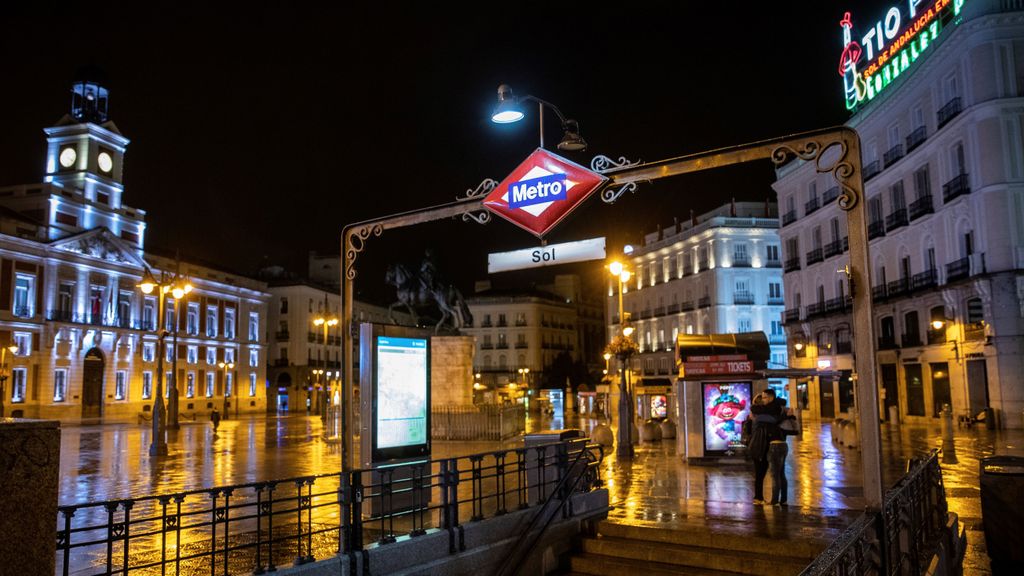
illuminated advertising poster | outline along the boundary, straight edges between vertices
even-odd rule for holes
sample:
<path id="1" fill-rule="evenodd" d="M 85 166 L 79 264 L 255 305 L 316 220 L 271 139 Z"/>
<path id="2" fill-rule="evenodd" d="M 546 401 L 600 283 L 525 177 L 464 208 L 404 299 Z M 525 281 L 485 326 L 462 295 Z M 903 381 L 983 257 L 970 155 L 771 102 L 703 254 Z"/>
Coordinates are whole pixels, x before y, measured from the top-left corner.
<path id="1" fill-rule="evenodd" d="M 723 454 L 741 447 L 742 422 L 750 416 L 749 408 L 751 403 L 751 382 L 709 382 L 703 384 L 702 396 L 703 400 L 705 455 Z"/>
<path id="2" fill-rule="evenodd" d="M 378 336 L 376 356 L 375 409 L 375 459 L 408 455 L 414 455 L 418 452 L 409 448 L 422 446 L 424 454 L 429 441 L 429 382 L 428 339 Z"/>
<path id="3" fill-rule="evenodd" d="M 651 417 L 657 419 L 665 419 L 668 415 L 668 410 L 667 397 L 663 395 L 656 395 L 651 397 L 650 401 L 651 409 Z"/>

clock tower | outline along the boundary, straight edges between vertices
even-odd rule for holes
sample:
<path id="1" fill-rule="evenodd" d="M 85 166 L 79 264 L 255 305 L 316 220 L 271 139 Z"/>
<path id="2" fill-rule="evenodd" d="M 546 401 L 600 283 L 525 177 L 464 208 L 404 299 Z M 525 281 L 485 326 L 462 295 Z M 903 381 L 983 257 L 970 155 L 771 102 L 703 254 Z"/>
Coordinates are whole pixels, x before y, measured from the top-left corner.
<path id="1" fill-rule="evenodd" d="M 123 160 L 128 141 L 108 117 L 110 96 L 105 77 L 97 68 L 82 68 L 71 85 L 70 111 L 54 126 L 44 129 L 47 137 L 46 173 L 45 180 L 51 187 L 48 224 L 50 240 L 104 226 L 141 251 L 143 247 L 145 212 L 123 205 Z"/>

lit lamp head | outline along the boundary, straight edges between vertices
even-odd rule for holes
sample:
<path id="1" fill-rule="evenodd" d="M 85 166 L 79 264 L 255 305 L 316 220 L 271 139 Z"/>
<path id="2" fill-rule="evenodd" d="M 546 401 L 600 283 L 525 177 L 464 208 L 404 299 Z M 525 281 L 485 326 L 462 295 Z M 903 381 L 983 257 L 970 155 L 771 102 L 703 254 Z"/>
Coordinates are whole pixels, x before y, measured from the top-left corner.
<path id="1" fill-rule="evenodd" d="M 618 261 L 613 261 L 608 266 L 610 273 L 614 276 L 619 277 L 622 273 L 624 268 L 622 263 Z"/>
<path id="2" fill-rule="evenodd" d="M 623 328 L 622 332 L 624 337 L 628 338 L 631 336 L 634 331 L 633 327 L 629 326 L 627 326 Z"/>
<path id="3" fill-rule="evenodd" d="M 942 329 L 945 325 L 945 321 L 940 319 L 936 319 L 931 322 L 931 326 L 934 330 L 938 330 Z"/>
<path id="4" fill-rule="evenodd" d="M 794 345 L 795 350 L 799 351 L 803 350 L 804 346 L 803 342 L 797 341 Z"/>
<path id="5" fill-rule="evenodd" d="M 337 318 L 333 318 L 327 321 L 327 325 L 331 327 L 336 326 L 339 324 L 339 320 Z"/>
<path id="6" fill-rule="evenodd" d="M 572 119 L 568 119 L 563 123 L 564 137 L 557 146 L 558 150 L 569 151 L 582 151 L 587 148 L 587 144 L 580 134 L 579 126 L 577 121 Z"/>
<path id="7" fill-rule="evenodd" d="M 317 318 L 313 320 L 313 324 L 316 326 L 320 326 L 324 324 L 326 319 L 322 318 Z"/>
<path id="8" fill-rule="evenodd" d="M 503 84 L 498 87 L 498 103 L 492 113 L 492 122 L 501 124 L 517 122 L 523 118 L 524 114 L 520 108 L 513 94 L 510 85 Z"/>
<path id="9" fill-rule="evenodd" d="M 605 353 L 603 356 L 603 358 L 607 361 L 609 361 L 612 355 L 609 353 Z"/>
<path id="10" fill-rule="evenodd" d="M 626 283 L 630 280 L 631 276 L 631 272 L 628 270 L 622 270 L 621 275 L 620 273 L 619 277 L 622 283 Z"/>
<path id="11" fill-rule="evenodd" d="M 138 285 L 138 286 L 144 294 L 151 294 L 155 288 L 156 288 L 157 284 L 151 273 L 147 268 L 142 280 Z"/>

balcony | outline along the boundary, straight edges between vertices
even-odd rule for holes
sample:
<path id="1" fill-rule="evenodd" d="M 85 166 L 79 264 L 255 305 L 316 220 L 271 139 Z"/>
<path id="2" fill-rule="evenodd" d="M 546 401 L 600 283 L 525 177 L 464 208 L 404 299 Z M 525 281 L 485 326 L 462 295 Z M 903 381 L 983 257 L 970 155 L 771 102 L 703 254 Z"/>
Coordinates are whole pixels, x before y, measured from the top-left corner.
<path id="1" fill-rule="evenodd" d="M 693 301 L 683 301 L 680 306 L 682 311 L 687 312 L 685 311 L 690 311 L 694 310 L 695 306 Z"/>
<path id="2" fill-rule="evenodd" d="M 825 312 L 828 313 L 845 312 L 849 310 L 852 303 L 852 298 L 848 296 L 841 297 L 830 299 L 825 302 Z"/>
<path id="3" fill-rule="evenodd" d="M 796 210 L 791 210 L 787 212 L 782 216 L 782 225 L 786 226 L 796 221 L 797 219 Z"/>
<path id="4" fill-rule="evenodd" d="M 308 332 L 307 335 L 307 340 L 310 344 L 311 343 L 317 342 L 318 338 L 318 334 L 314 332 Z"/>
<path id="5" fill-rule="evenodd" d="M 523 342 L 517 341 L 515 345 L 516 350 L 517 349 L 527 349 L 528 347 L 528 343 L 524 341 Z"/>
<path id="6" fill-rule="evenodd" d="M 942 344 L 947 342 L 946 332 L 945 328 L 941 328 L 937 330 L 929 328 L 927 331 L 927 342 L 929 345 Z"/>
<path id="7" fill-rule="evenodd" d="M 290 335 L 289 331 L 285 330 L 286 331 L 279 331 L 275 332 L 275 339 L 279 342 L 285 342 L 289 341 Z"/>
<path id="8" fill-rule="evenodd" d="M 515 322 L 515 326 L 518 327 L 526 327 L 528 322 L 524 319 L 517 319 Z"/>
<path id="9" fill-rule="evenodd" d="M 703 296 L 698 301 L 698 308 L 706 308 L 711 306 L 711 300 L 709 296 Z"/>
<path id="10" fill-rule="evenodd" d="M 751 261 L 749 255 L 743 254 L 736 254 L 733 256 L 732 265 L 734 267 L 751 267 Z"/>
<path id="11" fill-rule="evenodd" d="M 910 204 L 909 209 L 909 220 L 913 221 L 923 216 L 934 212 L 932 198 L 930 194 L 928 194 L 917 199 Z"/>
<path id="12" fill-rule="evenodd" d="M 888 297 L 895 297 L 903 294 L 907 292 L 909 287 L 909 280 L 906 278 L 900 278 L 900 279 L 888 282 L 886 291 Z"/>
<path id="13" fill-rule="evenodd" d="M 927 271 L 913 275 L 911 279 L 911 290 L 915 290 L 930 288 L 937 286 L 937 272 L 934 268 Z"/>
<path id="14" fill-rule="evenodd" d="M 768 340 L 770 344 L 775 344 L 777 345 L 786 343 L 786 335 L 782 333 L 778 334 L 768 334 Z"/>
<path id="15" fill-rule="evenodd" d="M 508 343 L 506 342 L 500 342 L 495 345 L 495 349 L 500 349 L 498 350 L 504 349 L 508 349 L 509 347 Z"/>
<path id="16" fill-rule="evenodd" d="M 664 306 L 660 306 L 655 308 L 653 312 L 653 316 L 658 317 L 666 315 L 666 309 Z M 568 328 L 568 326 L 565 327 Z"/>
<path id="17" fill-rule="evenodd" d="M 824 314 L 825 310 L 825 302 L 819 302 L 811 304 L 806 307 L 806 318 L 811 318 L 819 316 Z"/>
<path id="18" fill-rule="evenodd" d="M 644 309 L 639 312 L 637 316 L 640 320 L 648 319 L 652 317 L 652 313 L 651 309 Z"/>
<path id="19" fill-rule="evenodd" d="M 882 169 L 879 161 L 875 160 L 865 165 L 863 169 L 863 180 L 866 181 L 872 178 L 880 173 Z"/>
<path id="20" fill-rule="evenodd" d="M 885 221 L 886 225 L 886 231 L 891 233 L 891 231 L 907 225 L 908 224 L 907 209 L 905 208 L 900 208 L 895 210 L 887 216 Z"/>
<path id="21" fill-rule="evenodd" d="M 274 360 L 273 365 L 275 367 L 286 367 L 290 364 L 287 358 L 278 358 Z"/>
<path id="22" fill-rule="evenodd" d="M 497 327 L 507 327 L 508 325 L 507 321 L 503 319 L 499 319 L 497 323 Z"/>
<path id="23" fill-rule="evenodd" d="M 767 300 L 767 305 L 784 305 L 784 298 L 781 296 L 769 296 Z"/>
<path id="24" fill-rule="evenodd" d="M 18 317 L 25 318 L 32 318 L 33 314 L 32 308 L 28 306 L 16 306 L 13 310 L 13 314 Z"/>
<path id="25" fill-rule="evenodd" d="M 876 238 L 885 236 L 885 223 L 881 220 L 877 220 L 869 223 L 868 228 L 868 239 L 870 240 Z"/>
<path id="26" fill-rule="evenodd" d="M 966 278 L 970 275 L 970 257 L 966 257 L 955 261 L 946 265 L 946 276 L 947 282 L 950 282 L 961 279 Z"/>
<path id="27" fill-rule="evenodd" d="M 489 342 L 485 342 L 481 344 L 481 349 L 484 350 L 490 350 L 494 349 L 494 347 L 493 343 Z"/>
<path id="28" fill-rule="evenodd" d="M 926 140 L 927 136 L 927 128 L 924 126 L 920 126 L 911 132 L 906 138 L 906 143 L 907 153 L 909 153 Z"/>
<path id="29" fill-rule="evenodd" d="M 676 303 L 669 305 L 666 310 L 667 315 L 668 314 L 674 314 L 679 313 L 681 309 L 679 303 Z"/>
<path id="30" fill-rule="evenodd" d="M 943 185 L 943 199 L 944 203 L 948 203 L 959 196 L 971 193 L 966 173 L 962 173 L 949 181 Z"/>
<path id="31" fill-rule="evenodd" d="M 815 248 L 806 253 L 806 264 L 809 265 L 819 262 L 823 261 L 823 253 L 821 248 Z"/>
<path id="32" fill-rule="evenodd" d="M 904 156 L 902 144 L 897 144 L 893 146 L 883 154 L 883 162 L 885 167 L 888 168 L 899 160 Z"/>
<path id="33" fill-rule="evenodd" d="M 894 335 L 889 336 L 882 336 L 878 338 L 878 350 L 891 350 L 899 348 Z"/>
<path id="34" fill-rule="evenodd" d="M 799 322 L 800 318 L 799 308 L 794 308 L 790 309 L 786 309 L 784 312 L 784 322 L 787 323 Z"/>
<path id="35" fill-rule="evenodd" d="M 964 325 L 964 339 L 967 341 L 982 341 L 986 340 L 985 327 L 985 322 L 983 321 L 969 323 Z"/>
<path id="36" fill-rule="evenodd" d="M 901 338 L 902 348 L 922 346 L 921 338 L 919 333 L 911 333 L 909 334 L 903 334 Z"/>
<path id="37" fill-rule="evenodd" d="M 775 259 L 766 260 L 765 265 L 766 268 L 782 268 L 782 261 Z"/>
<path id="38" fill-rule="evenodd" d="M 754 296 L 751 292 L 747 291 L 734 292 L 734 305 L 754 305 Z"/>
<path id="39" fill-rule="evenodd" d="M 793 271 L 800 270 L 801 266 L 799 257 L 789 259 L 785 261 L 784 272 L 789 272 Z"/>
<path id="40" fill-rule="evenodd" d="M 141 330 L 148 331 L 153 331 L 157 330 L 156 323 L 153 319 L 143 319 L 141 323 Z"/>
<path id="41" fill-rule="evenodd" d="M 709 261 L 707 260 L 701 260 L 699 263 L 698 268 L 698 272 L 701 272 L 709 269 Z"/>
<path id="42" fill-rule="evenodd" d="M 829 204 L 837 199 L 840 193 L 840 189 L 839 186 L 833 186 L 824 192 L 822 199 L 822 207 L 828 206 Z"/>
<path id="43" fill-rule="evenodd" d="M 825 258 L 840 254 L 842 251 L 842 244 L 839 240 L 825 244 L 823 251 Z"/>
<path id="44" fill-rule="evenodd" d="M 937 115 L 937 128 L 940 129 L 959 114 L 962 110 L 961 99 L 958 97 L 954 97 L 938 110 Z"/>
<path id="45" fill-rule="evenodd" d="M 872 298 L 873 302 L 878 302 L 887 299 L 886 287 L 885 283 L 877 286 L 872 287 Z"/>
<path id="46" fill-rule="evenodd" d="M 114 326 L 125 329 L 137 329 L 137 326 L 132 324 L 130 317 L 117 317 L 112 324 Z"/>
<path id="47" fill-rule="evenodd" d="M 837 354 L 848 354 L 852 353 L 852 345 L 850 341 L 837 341 L 835 346 Z"/>
<path id="48" fill-rule="evenodd" d="M 73 322 L 73 312 L 70 310 L 57 309 L 55 310 L 47 310 L 46 319 L 50 321 L 63 322 Z"/>
<path id="49" fill-rule="evenodd" d="M 805 203 L 805 216 L 810 214 L 816 211 L 820 207 L 817 195 Z"/>

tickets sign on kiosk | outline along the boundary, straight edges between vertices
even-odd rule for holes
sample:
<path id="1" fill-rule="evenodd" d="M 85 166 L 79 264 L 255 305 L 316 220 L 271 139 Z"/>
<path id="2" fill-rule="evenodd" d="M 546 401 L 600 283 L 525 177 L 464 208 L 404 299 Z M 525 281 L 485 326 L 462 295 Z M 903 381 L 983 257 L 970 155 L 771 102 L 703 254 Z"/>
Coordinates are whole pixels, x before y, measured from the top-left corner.
<path id="1" fill-rule="evenodd" d="M 771 351 L 766 336 L 763 332 L 732 334 L 692 335 L 679 334 L 677 342 L 679 377 L 676 383 L 676 398 L 682 426 L 682 433 L 677 435 L 677 452 L 683 454 L 689 463 L 716 462 L 742 459 L 744 448 L 740 442 L 742 424 L 749 417 L 752 398 L 768 387 L 764 374 Z"/>

